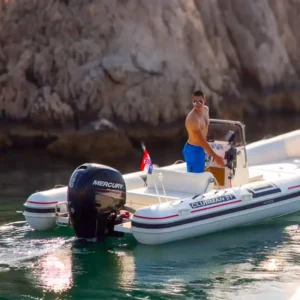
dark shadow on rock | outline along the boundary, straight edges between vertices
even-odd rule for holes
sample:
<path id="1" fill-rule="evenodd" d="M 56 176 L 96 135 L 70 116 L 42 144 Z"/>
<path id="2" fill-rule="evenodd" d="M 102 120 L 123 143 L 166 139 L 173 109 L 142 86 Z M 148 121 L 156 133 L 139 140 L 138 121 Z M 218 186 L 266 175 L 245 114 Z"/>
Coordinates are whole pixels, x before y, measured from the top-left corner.
<path id="1" fill-rule="evenodd" d="M 135 139 L 135 144 L 132 143 L 133 139 L 129 138 L 126 133 L 119 129 L 116 125 L 109 121 L 104 119 L 103 119 L 92 122 L 78 131 L 62 135 L 54 142 L 50 144 L 47 148 L 51 153 L 69 158 L 77 158 L 84 159 L 88 161 L 99 162 L 103 160 L 110 161 L 108 160 L 119 159 L 131 156 L 138 156 L 139 152 L 135 149 L 138 147 L 138 140 Z"/>

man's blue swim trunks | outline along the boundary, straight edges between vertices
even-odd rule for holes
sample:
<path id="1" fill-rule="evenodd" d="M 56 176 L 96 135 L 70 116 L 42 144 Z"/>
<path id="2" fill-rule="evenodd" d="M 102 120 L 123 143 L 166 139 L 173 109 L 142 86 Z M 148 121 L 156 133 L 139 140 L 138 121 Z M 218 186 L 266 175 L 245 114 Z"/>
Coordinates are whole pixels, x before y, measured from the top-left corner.
<path id="1" fill-rule="evenodd" d="M 183 149 L 183 154 L 185 161 L 187 165 L 187 172 L 200 173 L 204 172 L 206 154 L 204 150 L 201 146 L 195 146 L 188 143 L 186 143 Z"/>

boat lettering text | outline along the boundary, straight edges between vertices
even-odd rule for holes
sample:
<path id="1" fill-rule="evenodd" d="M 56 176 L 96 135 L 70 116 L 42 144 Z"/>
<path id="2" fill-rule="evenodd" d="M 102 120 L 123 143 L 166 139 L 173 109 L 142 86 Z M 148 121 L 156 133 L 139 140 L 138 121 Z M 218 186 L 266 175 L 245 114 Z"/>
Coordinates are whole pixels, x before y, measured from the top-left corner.
<path id="1" fill-rule="evenodd" d="M 214 149 L 219 150 L 223 150 L 223 145 L 218 143 L 214 143 L 214 142 L 210 144 L 211 148 Z"/>
<path id="2" fill-rule="evenodd" d="M 226 195 L 218 197 L 205 200 L 197 201 L 199 202 L 190 203 L 190 206 L 193 208 L 198 208 L 214 204 L 216 204 L 228 201 L 235 199 L 236 199 L 235 195 L 231 194 L 227 194 L 229 195 Z"/>
<path id="3" fill-rule="evenodd" d="M 72 177 L 70 179 L 69 185 L 72 189 L 73 188 L 78 174 L 78 172 L 74 172 Z"/>
<path id="4" fill-rule="evenodd" d="M 94 180 L 93 183 L 93 185 L 104 187 L 114 188 L 117 189 L 121 189 L 123 188 L 123 184 L 111 182 L 99 180 Z"/>
<path id="5" fill-rule="evenodd" d="M 272 199 L 270 199 L 263 202 L 263 204 L 266 204 L 264 205 L 274 203 L 274 200 Z"/>

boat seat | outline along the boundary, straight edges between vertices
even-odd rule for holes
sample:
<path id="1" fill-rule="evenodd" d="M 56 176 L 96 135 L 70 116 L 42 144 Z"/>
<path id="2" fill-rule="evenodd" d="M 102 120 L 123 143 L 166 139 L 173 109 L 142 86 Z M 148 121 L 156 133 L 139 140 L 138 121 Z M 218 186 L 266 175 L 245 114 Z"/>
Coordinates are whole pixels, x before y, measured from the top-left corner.
<path id="1" fill-rule="evenodd" d="M 155 188 L 155 184 L 158 189 L 162 189 L 162 183 L 166 191 L 173 191 L 187 193 L 201 194 L 208 191 L 213 187 L 213 183 L 209 183 L 214 177 L 211 172 L 196 173 L 184 172 L 185 173 L 171 170 L 161 169 L 153 169 L 152 174 L 148 174 L 147 179 L 147 184 L 148 188 Z M 161 180 L 159 179 L 161 175 Z"/>
<path id="2" fill-rule="evenodd" d="M 131 190 L 127 192 L 126 205 L 132 207 L 136 209 L 137 205 L 140 208 L 146 206 L 159 203 L 159 201 L 164 202 L 182 199 L 194 196 L 196 194 L 178 192 L 174 191 L 166 191 L 166 195 L 162 189 L 158 189 L 145 187 L 146 188 L 142 188 Z"/>
<path id="3" fill-rule="evenodd" d="M 126 205 L 134 207 L 139 206 L 139 207 L 146 206 L 158 203 L 160 198 L 162 202 L 187 198 L 191 197 L 197 194 L 201 194 L 210 190 L 211 190 L 214 184 L 212 181 L 213 176 L 211 172 L 197 173 L 186 173 L 171 170 L 161 169 L 153 169 L 152 174 L 147 176 L 147 187 L 127 191 Z M 162 177 L 162 181 L 160 180 L 160 176 Z"/>

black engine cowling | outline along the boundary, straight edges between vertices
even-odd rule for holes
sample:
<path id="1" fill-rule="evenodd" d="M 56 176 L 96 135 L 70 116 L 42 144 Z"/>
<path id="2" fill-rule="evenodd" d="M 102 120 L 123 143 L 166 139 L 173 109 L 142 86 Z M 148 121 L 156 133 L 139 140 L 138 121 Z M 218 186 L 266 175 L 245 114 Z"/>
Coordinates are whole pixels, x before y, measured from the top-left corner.
<path id="1" fill-rule="evenodd" d="M 108 236 L 120 236 L 120 233 L 113 232 L 114 225 L 122 222 L 122 216 L 119 215 L 119 210 L 126 204 L 126 188 L 124 180 L 119 171 L 108 166 L 97 164 L 83 164 L 76 169 L 71 176 L 68 187 L 68 205 L 71 219 L 74 230 L 78 238 L 82 238 L 88 240 L 101 240 Z"/>

